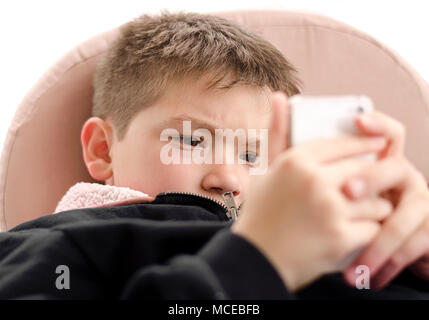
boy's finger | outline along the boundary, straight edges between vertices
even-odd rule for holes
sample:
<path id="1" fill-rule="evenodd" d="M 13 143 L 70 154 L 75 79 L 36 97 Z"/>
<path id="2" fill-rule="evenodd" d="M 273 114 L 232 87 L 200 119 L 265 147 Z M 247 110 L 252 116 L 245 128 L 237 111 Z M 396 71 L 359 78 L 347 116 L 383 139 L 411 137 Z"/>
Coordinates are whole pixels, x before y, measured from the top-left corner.
<path id="1" fill-rule="evenodd" d="M 351 204 L 351 210 L 350 217 L 353 219 L 369 219 L 375 221 L 381 221 L 387 218 L 393 211 L 393 207 L 391 203 L 387 200 L 377 197 L 373 197 L 375 198 L 370 198 L 357 201 Z"/>
<path id="2" fill-rule="evenodd" d="M 375 112 L 365 113 L 356 117 L 356 126 L 364 133 L 370 135 L 383 135 L 388 141 L 389 146 L 381 157 L 384 158 L 385 156 L 398 155 L 403 155 L 405 146 L 405 129 L 404 125 L 400 122 L 380 112 L 374 111 Z"/>
<path id="3" fill-rule="evenodd" d="M 298 154 L 302 158 L 318 164 L 321 163 L 328 163 L 367 153 L 376 153 L 382 150 L 386 145 L 386 139 L 383 137 L 372 137 L 350 136 L 346 136 L 333 139 L 323 139 L 311 141 L 302 144 L 294 147 L 291 149 L 292 153 Z"/>
<path id="4" fill-rule="evenodd" d="M 406 241 L 392 256 L 387 263 L 384 264 L 371 280 L 374 287 L 379 289 L 388 283 L 406 267 L 420 258 L 429 250 L 429 239 L 427 236 L 427 231 L 421 228 Z"/>
<path id="5" fill-rule="evenodd" d="M 348 266 L 354 261 L 375 237 L 376 237 L 380 230 L 380 223 L 368 220 L 363 220 L 358 222 L 352 222 L 350 225 L 350 236 L 348 239 L 348 247 L 354 250 L 348 254 L 342 261 L 338 263 L 337 268 L 338 271 L 344 270 Z"/>
<path id="6" fill-rule="evenodd" d="M 353 165 L 345 164 L 337 166 L 339 172 L 344 172 L 344 177 L 348 177 L 344 181 L 343 192 L 352 199 L 357 199 L 371 195 L 375 196 L 384 191 L 393 189 L 398 190 L 402 190 L 406 185 L 410 178 L 408 169 L 404 161 L 397 157 L 389 157 L 361 167 L 362 168 L 353 167 Z M 349 165 L 348 169 L 345 168 Z"/>
<path id="7" fill-rule="evenodd" d="M 345 195 L 352 199 L 359 199 L 371 195 L 377 196 L 382 192 L 390 190 L 397 190 L 401 191 L 408 184 L 413 184 L 416 179 L 422 177 L 416 174 L 412 174 L 410 165 L 407 161 L 400 157 L 390 157 L 373 162 L 362 159 L 347 159 L 330 164 L 324 167 L 325 172 L 332 183 L 340 187 Z"/>
<path id="8" fill-rule="evenodd" d="M 268 164 L 270 165 L 275 159 L 280 154 L 285 151 L 287 147 L 288 131 L 288 127 L 289 107 L 287 101 L 287 96 L 283 92 L 277 91 L 271 94 L 271 118 L 268 136 Z"/>
<path id="9" fill-rule="evenodd" d="M 337 186 L 342 187 L 350 180 L 356 181 L 356 187 L 362 189 L 366 189 L 366 184 L 364 180 L 355 178 L 362 172 L 368 170 L 367 168 L 374 165 L 374 162 L 363 159 L 357 158 L 350 158 L 341 160 L 325 165 L 323 169 L 326 175 L 329 179 L 332 184 Z M 357 185 L 360 181 L 361 185 Z M 360 192 L 365 191 L 363 190 L 359 190 Z"/>
<path id="10" fill-rule="evenodd" d="M 378 235 L 356 260 L 353 264 L 358 265 L 362 264 L 366 265 L 370 268 L 372 275 L 375 275 L 380 269 L 392 256 L 400 247 L 407 240 L 415 234 L 417 229 L 422 225 L 426 216 L 421 213 L 426 211 L 425 204 L 411 203 L 411 201 L 406 201 L 405 204 L 401 203 L 399 205 L 395 210 L 395 213 L 387 218 L 382 227 Z"/>

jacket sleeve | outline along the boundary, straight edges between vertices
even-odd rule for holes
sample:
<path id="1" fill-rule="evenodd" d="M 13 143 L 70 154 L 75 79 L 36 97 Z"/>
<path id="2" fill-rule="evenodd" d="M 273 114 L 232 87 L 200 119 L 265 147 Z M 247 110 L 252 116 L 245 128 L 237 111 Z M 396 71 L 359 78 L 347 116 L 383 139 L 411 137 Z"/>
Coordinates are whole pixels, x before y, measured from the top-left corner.
<path id="1" fill-rule="evenodd" d="M 97 272 L 88 262 L 88 260 L 62 231 L 45 229 L 35 232 L 29 231 L 0 233 L 0 299 L 88 299 L 92 297 L 100 297 L 103 293 L 103 287 L 97 285 Z M 68 266 L 70 273 L 70 289 L 58 285 L 58 279 L 63 275 L 57 272 L 58 266 Z"/>
<path id="2" fill-rule="evenodd" d="M 244 238 L 232 233 L 228 228 L 219 232 L 195 255 L 181 255 L 173 257 L 164 265 L 154 265 L 138 270 L 129 280 L 120 298 L 127 299 L 138 299 L 142 298 L 153 299 L 280 299 L 295 299 L 293 295 L 287 290 L 277 272 L 263 255 L 251 244 Z"/>
<path id="3" fill-rule="evenodd" d="M 189 233 L 187 229 L 167 227 L 167 222 L 158 223 L 139 221 L 140 228 L 134 228 L 136 223 L 126 221 L 123 225 L 102 223 L 98 229 L 89 224 L 53 229 L 4 233 L 0 235 L 0 299 L 102 299 L 106 298 L 137 299 L 286 299 L 294 298 L 286 289 L 277 273 L 264 256 L 244 238 L 234 234 L 227 228 L 217 229 L 201 224 L 191 228 L 196 236 L 184 242 L 183 237 Z M 66 266 L 69 270 L 69 288 L 57 287 L 58 280 L 61 275 L 56 272 L 57 266 Z M 201 237 L 197 230 L 204 230 L 201 235 L 208 234 L 207 229 L 213 230 L 213 236 L 207 236 L 207 241 L 195 245 L 196 251 L 189 246 Z"/>

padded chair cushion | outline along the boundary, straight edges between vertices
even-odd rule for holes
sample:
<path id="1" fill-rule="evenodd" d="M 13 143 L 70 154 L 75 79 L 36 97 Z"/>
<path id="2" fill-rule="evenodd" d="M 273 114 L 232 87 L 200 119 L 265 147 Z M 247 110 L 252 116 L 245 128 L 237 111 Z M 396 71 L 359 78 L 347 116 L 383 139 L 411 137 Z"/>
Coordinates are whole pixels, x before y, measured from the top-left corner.
<path id="1" fill-rule="evenodd" d="M 97 63 L 109 46 L 120 35 L 117 27 L 79 44 L 53 64 L 22 100 L 12 121 L 4 144 L 0 167 L 0 228 L 4 231 L 24 222 L 53 212 L 59 200 L 71 186 L 80 181 L 95 182 L 89 175 L 83 161 L 80 140 L 81 127 L 90 114 L 93 94 L 92 79 Z M 403 122 L 407 129 L 407 141 L 406 154 L 425 176 L 429 178 L 429 162 L 426 143 L 429 139 L 429 86 L 406 62 L 393 51 L 363 32 L 324 16 L 298 12 L 259 10 L 212 13 L 243 25 L 272 42 L 297 68 L 304 85 L 303 94 L 326 95 L 353 94 L 366 94 L 372 98 L 377 109 Z"/>

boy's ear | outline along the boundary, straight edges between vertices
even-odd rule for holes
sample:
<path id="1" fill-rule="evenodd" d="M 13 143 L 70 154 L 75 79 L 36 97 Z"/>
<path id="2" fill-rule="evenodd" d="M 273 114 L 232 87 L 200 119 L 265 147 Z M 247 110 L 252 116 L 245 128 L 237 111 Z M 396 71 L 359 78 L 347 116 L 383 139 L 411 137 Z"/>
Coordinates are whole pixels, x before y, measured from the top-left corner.
<path id="1" fill-rule="evenodd" d="M 85 123 L 82 128 L 81 135 L 81 142 L 84 160 L 87 168 L 91 176 L 95 179 L 100 181 L 104 181 L 108 179 L 112 176 L 113 172 L 111 164 L 110 151 L 112 143 L 112 127 L 107 122 L 100 118 L 96 117 L 90 117 Z"/>

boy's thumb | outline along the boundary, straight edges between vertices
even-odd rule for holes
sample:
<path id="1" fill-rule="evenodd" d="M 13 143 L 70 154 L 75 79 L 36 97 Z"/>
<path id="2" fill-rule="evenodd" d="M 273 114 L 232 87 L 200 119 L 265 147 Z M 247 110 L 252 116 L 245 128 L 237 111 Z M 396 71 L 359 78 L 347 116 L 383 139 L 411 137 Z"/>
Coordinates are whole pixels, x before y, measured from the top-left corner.
<path id="1" fill-rule="evenodd" d="M 289 110 L 288 99 L 285 93 L 278 91 L 271 94 L 271 113 L 270 126 L 268 129 L 268 164 L 270 165 L 276 159 L 278 155 L 285 151 L 287 148 L 288 135 L 289 127 Z"/>

